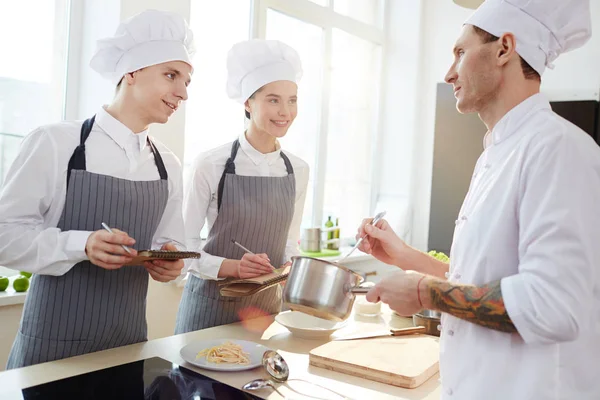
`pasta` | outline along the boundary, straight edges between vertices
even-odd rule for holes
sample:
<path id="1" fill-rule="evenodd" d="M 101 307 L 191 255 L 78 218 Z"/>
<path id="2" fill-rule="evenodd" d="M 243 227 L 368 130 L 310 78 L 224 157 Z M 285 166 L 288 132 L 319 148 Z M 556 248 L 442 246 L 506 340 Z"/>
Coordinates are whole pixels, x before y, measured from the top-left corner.
<path id="1" fill-rule="evenodd" d="M 196 359 L 205 357 L 208 362 L 219 364 L 223 363 L 243 365 L 246 365 L 250 363 L 249 353 L 243 351 L 242 347 L 239 345 L 228 341 L 220 345 L 204 349 L 197 354 Z"/>

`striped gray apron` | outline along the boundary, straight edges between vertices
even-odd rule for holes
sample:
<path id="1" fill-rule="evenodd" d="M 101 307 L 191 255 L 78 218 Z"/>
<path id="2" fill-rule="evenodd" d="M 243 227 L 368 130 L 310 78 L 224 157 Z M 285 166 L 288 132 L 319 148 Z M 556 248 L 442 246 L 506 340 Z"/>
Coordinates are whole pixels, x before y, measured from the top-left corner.
<path id="1" fill-rule="evenodd" d="M 289 230 L 294 213 L 296 190 L 294 172 L 290 161 L 285 154 L 281 152 L 288 174 L 283 177 L 261 177 L 236 175 L 234 162 L 240 143 L 236 140 L 220 181 L 218 199 L 218 215 L 210 232 L 203 250 L 211 254 L 230 259 L 241 259 L 245 252 L 230 242 L 234 239 L 255 253 L 267 253 L 273 266 L 278 267 L 285 263 L 285 249 Z M 251 296 L 243 297 L 222 297 L 219 292 L 217 281 L 201 279 L 190 274 L 184 290 L 178 312 L 175 333 L 178 334 L 236 322 L 279 312 L 281 308 L 281 287 L 277 285 Z"/>
<path id="2" fill-rule="evenodd" d="M 129 266 L 114 270 L 107 270 L 84 261 L 75 265 L 63 276 L 33 275 L 26 300 L 19 330 L 8 360 L 7 369 L 16 368 L 69 357 L 139 342 L 147 340 L 146 301 L 148 274 L 143 266 Z M 94 122 L 92 118 L 85 121 L 81 130 L 80 144 L 75 150 L 68 164 L 66 201 L 58 226 L 62 231 L 74 230 L 93 231 L 100 229 L 102 222 L 126 232 L 136 240 L 135 249 L 148 249 L 165 209 L 168 197 L 167 173 L 161 157 L 153 143 L 148 139 L 161 179 L 152 181 L 133 181 L 87 172 L 85 162 L 85 142 L 91 131 Z"/>

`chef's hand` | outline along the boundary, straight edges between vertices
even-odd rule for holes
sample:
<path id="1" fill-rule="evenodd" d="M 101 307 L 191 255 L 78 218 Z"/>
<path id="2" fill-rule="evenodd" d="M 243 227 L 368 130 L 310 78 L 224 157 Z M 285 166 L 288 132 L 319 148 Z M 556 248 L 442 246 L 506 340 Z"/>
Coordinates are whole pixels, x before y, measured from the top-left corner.
<path id="1" fill-rule="evenodd" d="M 390 308 L 403 316 L 411 316 L 423 308 L 419 301 L 419 295 L 417 285 L 420 286 L 421 294 L 421 301 L 424 297 L 424 282 L 427 278 L 423 279 L 419 285 L 419 280 L 425 275 L 412 271 L 400 271 L 382 280 L 369 291 L 366 296 L 367 301 L 375 303 L 379 301 L 389 305 Z"/>
<path id="2" fill-rule="evenodd" d="M 180 259 L 175 261 L 157 260 L 148 261 L 144 262 L 144 266 L 150 275 L 155 281 L 164 282 L 168 282 L 174 280 L 179 277 L 184 266 L 184 261 Z M 169 243 L 162 246 L 160 250 L 175 251 L 179 251 L 174 244 Z"/>
<path id="3" fill-rule="evenodd" d="M 385 219 L 380 220 L 375 226 L 371 225 L 372 218 L 364 219 L 358 230 L 356 237 L 357 240 L 362 237 L 368 235 L 359 246 L 359 250 L 372 255 L 377 259 L 387 264 L 399 266 L 404 269 L 408 269 L 403 265 L 404 253 L 410 249 L 396 234 L 389 224 Z"/>
<path id="4" fill-rule="evenodd" d="M 270 260 L 267 254 L 254 254 L 246 253 L 239 262 L 237 272 L 237 277 L 243 279 L 252 278 L 270 273 L 274 271 L 274 267 L 270 264 Z"/>
<path id="5" fill-rule="evenodd" d="M 105 269 L 112 270 L 117 269 L 130 262 L 137 253 L 131 246 L 135 244 L 135 240 L 126 233 L 117 229 L 112 229 L 113 233 L 108 232 L 105 230 L 99 230 L 94 232 L 88 237 L 85 248 L 86 254 L 91 263 Z M 129 246 L 132 254 L 127 253 L 121 245 Z"/>

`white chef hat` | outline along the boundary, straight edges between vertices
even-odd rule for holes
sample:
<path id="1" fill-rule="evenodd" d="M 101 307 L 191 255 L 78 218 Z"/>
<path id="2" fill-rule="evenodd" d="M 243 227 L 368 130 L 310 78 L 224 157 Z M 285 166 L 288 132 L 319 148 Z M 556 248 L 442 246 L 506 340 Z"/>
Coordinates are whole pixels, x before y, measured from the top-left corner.
<path id="1" fill-rule="evenodd" d="M 243 104 L 256 90 L 269 83 L 276 81 L 285 80 L 297 83 L 301 79 L 303 71 L 298 53 L 291 47 L 279 41 L 271 40 L 252 39 L 235 44 L 228 52 L 227 63 L 228 76 L 226 89 L 229 97 Z"/>
<path id="2" fill-rule="evenodd" d="M 191 65 L 191 58 L 195 52 L 192 32 L 183 17 L 174 13 L 155 10 L 146 10 L 120 23 L 114 36 L 109 38 L 98 40 L 96 51 L 90 62 L 90 66 L 104 77 L 110 80 L 116 86 L 125 74 L 150 66 L 171 61 L 182 61 Z"/>
<path id="3" fill-rule="evenodd" d="M 553 68 L 552 62 L 561 54 L 582 46 L 591 36 L 591 21 L 589 0 L 486 0 L 465 23 L 476 26 L 495 36 L 500 36 L 505 33 L 509 32 L 514 34 L 517 42 L 516 51 L 532 68 L 542 75 L 546 67 Z"/>

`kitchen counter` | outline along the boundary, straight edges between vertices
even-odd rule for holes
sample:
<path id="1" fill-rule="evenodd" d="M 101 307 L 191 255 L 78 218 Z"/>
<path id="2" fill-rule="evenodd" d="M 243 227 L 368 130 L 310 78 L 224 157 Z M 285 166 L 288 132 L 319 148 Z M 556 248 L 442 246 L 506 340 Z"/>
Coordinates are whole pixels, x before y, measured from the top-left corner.
<path id="1" fill-rule="evenodd" d="M 295 337 L 287 329 L 275 322 L 273 316 L 267 316 L 243 323 L 232 324 L 122 347 L 4 372 L 0 372 L 0 398 L 5 393 L 48 382 L 117 365 L 153 357 L 159 357 L 184 366 L 232 386 L 239 387 L 254 379 L 264 377 L 265 374 L 261 368 L 240 372 L 217 372 L 200 369 L 185 363 L 178 353 L 181 348 L 191 342 L 198 340 L 220 338 L 240 339 L 253 341 L 279 351 L 290 366 L 290 378 L 301 378 L 323 385 L 354 399 L 377 399 L 436 400 L 440 398 L 440 386 L 438 374 L 416 389 L 404 389 L 335 372 L 309 365 L 308 352 L 329 340 L 308 340 Z M 377 317 L 363 317 L 356 315 L 351 316 L 346 326 L 335 333 L 333 337 L 359 332 L 365 333 L 380 330 L 385 327 L 396 328 L 412 326 L 412 319 L 397 316 L 384 306 L 381 315 Z M 291 382 L 290 385 L 296 390 L 327 399 L 338 399 L 338 396 L 309 384 L 300 382 Z M 263 398 L 282 399 L 279 395 L 269 388 L 253 393 Z M 299 396 L 284 385 L 280 385 L 278 390 L 292 398 L 311 398 L 304 396 Z"/>

